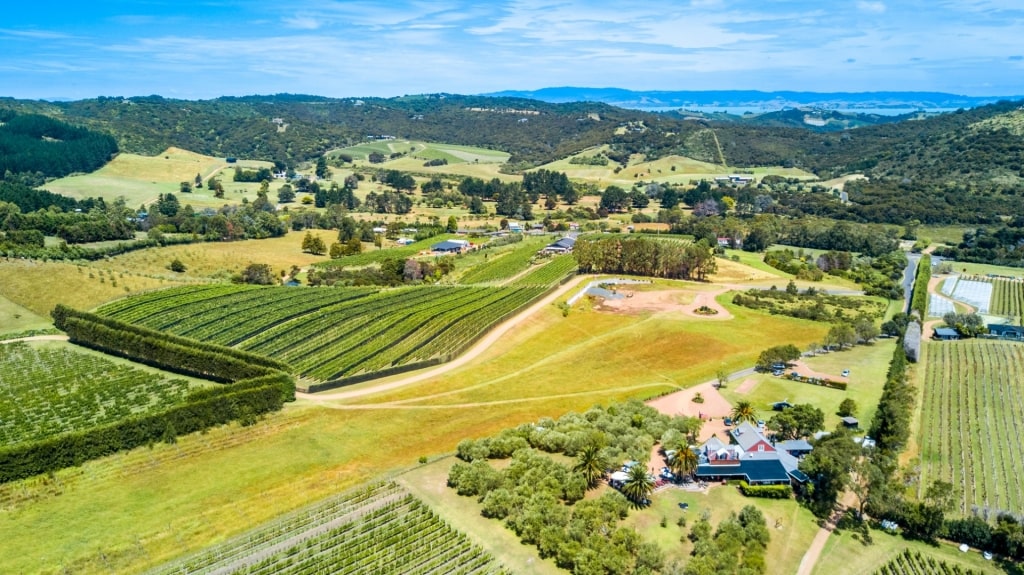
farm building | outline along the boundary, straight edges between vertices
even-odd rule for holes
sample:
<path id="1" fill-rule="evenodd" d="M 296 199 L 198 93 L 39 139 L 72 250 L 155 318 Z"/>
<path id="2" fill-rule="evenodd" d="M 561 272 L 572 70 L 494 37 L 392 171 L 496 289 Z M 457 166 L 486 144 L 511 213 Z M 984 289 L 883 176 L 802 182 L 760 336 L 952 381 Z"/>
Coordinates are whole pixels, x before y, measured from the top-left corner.
<path id="1" fill-rule="evenodd" d="M 810 453 L 813 448 L 809 442 L 803 439 L 798 439 L 794 440 L 787 440 L 775 443 L 775 448 L 784 451 L 795 457 L 801 457 Z"/>
<path id="2" fill-rule="evenodd" d="M 563 254 L 572 252 L 576 239 L 572 237 L 563 237 L 539 251 L 542 253 L 554 253 Z"/>
<path id="3" fill-rule="evenodd" d="M 844 427 L 855 429 L 859 427 L 859 423 L 858 419 L 851 416 L 841 417 L 841 421 Z"/>
<path id="4" fill-rule="evenodd" d="M 936 328 L 934 332 L 933 338 L 938 340 L 945 341 L 959 340 L 959 335 L 954 329 L 950 328 Z"/>
<path id="5" fill-rule="evenodd" d="M 731 437 L 735 443 L 728 445 L 714 436 L 698 449 L 698 467 L 695 475 L 698 479 L 711 480 L 742 479 L 753 485 L 761 485 L 803 483 L 808 480 L 807 476 L 799 470 L 797 458 L 788 451 L 771 444 L 759 430 L 748 422 L 744 422 L 729 432 Z"/>
<path id="6" fill-rule="evenodd" d="M 990 324 L 987 326 L 990 335 L 995 338 L 1020 341 L 1020 340 L 1024 340 L 1024 327 L 1010 325 L 994 324 Z"/>
<path id="7" fill-rule="evenodd" d="M 442 253 L 463 253 L 470 248 L 470 243 L 465 240 L 458 240 L 452 239 L 440 242 L 431 246 L 431 251 Z"/>

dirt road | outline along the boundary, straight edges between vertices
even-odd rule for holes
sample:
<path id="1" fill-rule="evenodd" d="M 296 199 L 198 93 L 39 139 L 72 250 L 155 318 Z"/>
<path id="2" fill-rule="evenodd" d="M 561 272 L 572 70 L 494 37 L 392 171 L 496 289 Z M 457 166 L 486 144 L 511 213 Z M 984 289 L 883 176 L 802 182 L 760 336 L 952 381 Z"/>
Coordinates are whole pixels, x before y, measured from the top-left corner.
<path id="1" fill-rule="evenodd" d="M 578 276 L 568 282 L 515 316 L 496 327 L 468 351 L 454 360 L 429 370 L 407 377 L 373 386 L 341 392 L 313 394 L 303 393 L 296 393 L 296 397 L 312 401 L 321 402 L 360 397 L 376 393 L 395 389 L 433 378 L 461 367 L 478 357 L 505 334 L 541 309 L 549 305 L 591 276 Z"/>

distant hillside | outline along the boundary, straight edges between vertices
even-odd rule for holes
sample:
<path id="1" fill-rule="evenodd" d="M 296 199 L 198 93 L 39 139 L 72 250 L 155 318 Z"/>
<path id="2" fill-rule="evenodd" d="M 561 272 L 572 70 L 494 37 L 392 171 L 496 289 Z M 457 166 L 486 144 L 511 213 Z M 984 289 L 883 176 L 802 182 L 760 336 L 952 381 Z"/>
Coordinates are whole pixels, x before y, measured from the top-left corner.
<path id="1" fill-rule="evenodd" d="M 747 107 L 770 111 L 796 107 L 814 107 L 830 109 L 901 108 L 926 109 L 948 109 L 971 108 L 1006 100 L 1024 98 L 1022 95 L 999 97 L 975 97 L 936 92 L 842 92 L 828 93 L 785 91 L 767 92 L 752 90 L 669 91 L 637 91 L 615 88 L 554 87 L 531 91 L 517 91 L 513 90 L 484 94 L 493 97 L 527 98 L 556 103 L 587 101 L 601 102 L 621 107 L 645 109 L 674 107 L 679 108 L 703 106 L 714 107 Z"/>
<path id="2" fill-rule="evenodd" d="M 1024 192 L 1024 114 L 1021 102 L 1006 102 L 920 118 L 870 125 L 840 113 L 792 110 L 763 115 L 760 125 L 741 119 L 696 119 L 624 109 L 597 102 L 556 104 L 524 99 L 438 94 L 396 98 L 337 99 L 287 94 L 197 101 L 145 98 L 107 98 L 61 103 L 0 99 L 0 109 L 46 114 L 113 134 L 122 150 L 152 155 L 174 146 L 214 156 L 233 156 L 293 163 L 314 158 L 328 150 L 359 144 L 381 136 L 476 146 L 508 152 L 512 156 L 503 169 L 520 170 L 562 159 L 589 148 L 603 146 L 608 159 L 621 165 L 679 155 L 736 170 L 760 166 L 796 167 L 816 174 L 823 179 L 863 172 L 871 181 L 854 186 L 862 206 L 892 205 L 886 221 L 897 220 L 902 211 L 893 190 L 900 186 L 916 187 L 924 195 L 965 189 L 987 202 Z M 844 127 L 835 131 L 813 131 L 814 123 Z M 875 190 L 888 198 L 882 204 L 871 198 Z M 962 192 L 955 191 L 950 202 L 962 201 Z"/>
<path id="3" fill-rule="evenodd" d="M 503 150 L 512 154 L 511 165 L 537 165 L 608 140 L 619 124 L 643 117 L 643 113 L 597 103 L 551 104 L 533 100 L 437 94 L 397 98 L 338 99 L 286 94 L 196 101 L 174 100 L 156 96 L 135 98 L 102 98 L 70 102 L 47 102 L 0 99 L 0 108 L 57 116 L 114 134 L 123 151 L 152 155 L 172 146 L 214 156 L 236 156 L 293 163 L 318 156 L 327 150 L 356 144 L 384 134 L 400 138 L 462 144 Z"/>

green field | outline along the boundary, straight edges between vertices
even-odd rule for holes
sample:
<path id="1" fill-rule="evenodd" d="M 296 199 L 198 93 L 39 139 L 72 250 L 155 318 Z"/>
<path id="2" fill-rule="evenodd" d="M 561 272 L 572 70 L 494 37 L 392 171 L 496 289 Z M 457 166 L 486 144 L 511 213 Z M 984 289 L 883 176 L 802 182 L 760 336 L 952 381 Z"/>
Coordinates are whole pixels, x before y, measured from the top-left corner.
<path id="1" fill-rule="evenodd" d="M 825 415 L 825 429 L 831 429 L 839 424 L 838 407 L 845 398 L 855 399 L 859 410 L 856 416 L 860 421 L 862 428 L 867 428 L 874 416 L 884 383 L 888 359 L 892 357 L 895 341 L 891 340 L 882 340 L 873 344 L 858 346 L 842 351 L 836 351 L 805 358 L 807 366 L 817 372 L 834 376 L 835 381 L 848 381 L 848 387 L 846 391 L 816 386 L 766 374 L 756 374 L 747 378 L 755 381 L 751 388 L 742 393 L 738 390 L 743 380 L 731 382 L 727 387 L 720 390 L 723 396 L 733 404 L 742 400 L 752 402 L 760 419 L 767 421 L 774 415 L 771 404 L 785 399 L 794 404 L 809 403 L 821 409 Z M 846 378 L 839 377 L 844 369 L 850 369 L 850 376 Z"/>
<path id="2" fill-rule="evenodd" d="M 527 270 L 536 258 L 538 250 L 548 243 L 547 238 L 535 239 L 531 238 L 496 250 L 485 250 L 480 254 L 476 254 L 476 264 L 459 276 L 458 281 L 463 284 L 475 284 L 501 282 Z M 484 259 L 480 260 L 481 254 Z"/>
<path id="3" fill-rule="evenodd" d="M 1024 479 L 1019 471 L 1024 468 L 1024 443 L 1020 442 L 1019 431 L 1024 428 L 1024 346 L 1015 343 L 971 340 L 926 344 L 927 363 L 923 386 L 922 416 L 919 434 L 920 456 L 922 471 L 920 485 L 925 486 L 937 479 L 952 482 L 959 496 L 958 511 L 967 515 L 974 506 L 1019 513 L 1024 509 Z"/>
<path id="4" fill-rule="evenodd" d="M 39 441 L 63 434 L 95 428 L 137 415 L 152 413 L 183 402 L 195 383 L 179 378 L 173 379 L 105 358 L 98 354 L 77 352 L 66 344 L 39 344 L 13 343 L 0 345 L 0 444 L 4 447 Z"/>
<path id="5" fill-rule="evenodd" d="M 564 172 L 571 178 L 576 179 L 601 182 L 602 185 L 615 184 L 629 188 L 638 180 L 677 184 L 683 184 L 703 179 L 712 180 L 716 177 L 733 174 L 738 171 L 751 174 L 758 180 L 767 175 L 780 175 L 791 178 L 816 179 L 814 175 L 796 168 L 769 167 L 748 168 L 738 169 L 702 161 L 682 156 L 669 156 L 651 161 L 633 161 L 617 173 L 613 170 L 620 165 L 609 160 L 607 166 L 600 166 L 569 163 L 574 156 L 592 156 L 605 148 L 599 146 L 539 167 L 540 168 Z"/>
<path id="6" fill-rule="evenodd" d="M 335 157 L 340 154 L 347 154 L 358 160 L 367 161 L 370 154 L 376 152 L 389 158 L 394 153 L 403 153 L 403 157 L 376 165 L 396 170 L 395 165 L 402 159 L 417 161 L 421 169 L 425 160 L 444 159 L 450 164 L 469 163 L 486 163 L 501 164 L 508 160 L 510 154 L 501 151 L 469 146 L 418 141 L 400 140 L 382 140 L 363 143 L 355 146 L 333 150 L 327 153 L 328 157 Z"/>
<path id="7" fill-rule="evenodd" d="M 290 363 L 299 375 L 314 381 L 326 381 L 429 361 L 446 361 L 498 322 L 540 295 L 544 288 L 420 287 L 386 290 L 371 288 L 330 288 L 252 287 L 214 284 L 154 292 L 113 302 L 97 310 L 102 315 L 190 338 L 235 347 Z"/>
<path id="8" fill-rule="evenodd" d="M 228 165 L 223 158 L 215 158 L 175 148 L 170 148 L 163 153 L 152 157 L 124 153 L 120 154 L 102 168 L 90 174 L 74 175 L 48 182 L 42 187 L 50 191 L 78 199 L 90 197 L 103 197 L 109 200 L 123 196 L 130 208 L 155 201 L 159 194 L 174 193 L 184 203 L 207 207 L 218 207 L 228 203 L 239 203 L 245 196 L 251 201 L 255 199 L 256 187 L 231 182 L 234 165 L 250 168 L 271 166 L 266 162 L 240 160 L 235 164 Z M 198 173 L 205 180 L 214 175 L 225 185 L 225 199 L 215 198 L 207 187 L 196 189 L 190 194 L 179 194 L 181 181 L 193 182 Z M 248 194 L 235 192 L 235 190 L 247 190 Z M 271 194 L 279 186 L 273 185 Z"/>

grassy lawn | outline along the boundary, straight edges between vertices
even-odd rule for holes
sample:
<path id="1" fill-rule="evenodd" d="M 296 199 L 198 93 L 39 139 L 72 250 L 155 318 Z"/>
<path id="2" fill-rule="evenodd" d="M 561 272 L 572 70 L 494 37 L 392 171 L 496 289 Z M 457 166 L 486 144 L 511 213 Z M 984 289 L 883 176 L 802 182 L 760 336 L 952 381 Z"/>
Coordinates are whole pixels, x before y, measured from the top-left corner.
<path id="1" fill-rule="evenodd" d="M 895 346 L 895 340 L 881 340 L 872 345 L 857 347 L 840 352 L 833 352 L 804 359 L 809 367 L 818 372 L 835 375 L 837 380 L 843 369 L 850 369 L 848 390 L 844 391 L 806 384 L 767 374 L 758 374 L 750 377 L 757 382 L 751 390 L 741 394 L 737 390 L 741 382 L 734 382 L 720 392 L 732 403 L 742 400 L 750 401 L 758 411 L 758 416 L 767 421 L 774 413 L 771 408 L 772 403 L 786 399 L 794 404 L 809 403 L 819 407 L 825 414 L 825 429 L 832 429 L 839 423 L 838 406 L 847 397 L 853 398 L 857 403 L 859 410 L 857 416 L 861 423 L 861 427 L 866 429 L 874 416 L 885 379 L 885 374 Z"/>
<path id="2" fill-rule="evenodd" d="M 665 553 L 668 564 L 675 560 L 685 564 L 694 544 L 685 538 L 696 521 L 706 512 L 710 513 L 710 521 L 714 527 L 732 513 L 738 513 L 745 505 L 754 505 L 764 514 L 771 538 L 767 551 L 768 575 L 787 575 L 795 573 L 802 557 L 818 530 L 818 526 L 812 514 L 793 500 L 769 500 L 743 497 L 735 487 L 716 485 L 704 493 L 686 491 L 679 489 L 666 489 L 653 495 L 651 507 L 637 511 L 631 511 L 624 524 L 633 527 L 647 540 L 657 543 Z M 681 502 L 689 503 L 689 510 L 683 511 L 677 506 Z M 677 522 L 681 516 L 687 521 L 685 527 L 678 526 Z M 663 518 L 666 524 L 661 526 Z"/>
<path id="3" fill-rule="evenodd" d="M 986 264 L 973 263 L 950 261 L 950 264 L 955 272 L 971 275 L 985 275 L 990 274 L 1003 276 L 1007 277 L 1024 278 L 1024 268 L 992 265 Z"/>
<path id="4" fill-rule="evenodd" d="M 0 340 L 4 334 L 11 334 L 25 331 L 52 327 L 52 322 L 48 317 L 40 315 L 0 295 Z"/>
<path id="5" fill-rule="evenodd" d="M 872 575 L 882 566 L 906 549 L 968 569 L 987 574 L 998 574 L 1006 572 L 993 562 L 984 560 L 977 551 L 962 553 L 954 545 L 942 544 L 933 547 L 922 542 L 907 540 L 899 536 L 873 530 L 871 534 L 873 543 L 868 546 L 848 532 L 835 532 L 829 538 L 811 575 Z"/>

